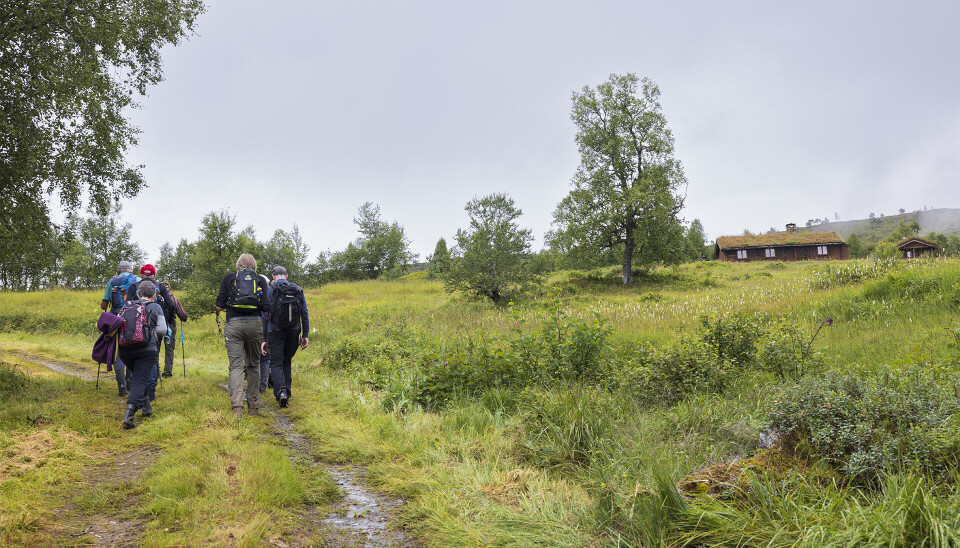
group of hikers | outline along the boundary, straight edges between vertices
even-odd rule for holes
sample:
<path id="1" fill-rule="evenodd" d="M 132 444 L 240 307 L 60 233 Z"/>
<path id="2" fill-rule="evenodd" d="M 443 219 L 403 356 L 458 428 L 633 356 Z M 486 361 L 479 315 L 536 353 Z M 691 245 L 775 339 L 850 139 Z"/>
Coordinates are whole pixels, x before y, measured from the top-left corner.
<path id="1" fill-rule="evenodd" d="M 303 289 L 288 280 L 287 270 L 282 266 L 273 267 L 271 280 L 256 273 L 257 261 L 250 253 L 243 253 L 236 261 L 236 270 L 222 277 L 215 305 L 218 325 L 220 313 L 225 311 L 226 323 L 222 330 L 229 362 L 228 390 L 233 414 L 242 418 L 245 402 L 250 415 L 259 415 L 262 395 L 270 386 L 280 407 L 288 407 L 291 396 L 291 362 L 298 348 L 306 348 L 309 342 L 309 316 Z M 176 320 L 186 321 L 187 313 L 166 282 L 157 283 L 155 266 L 143 264 L 137 277 L 130 261 L 120 261 L 116 274 L 106 285 L 101 305 L 102 314 L 98 326 L 102 334 L 93 355 L 98 362 L 113 365 L 120 397 L 128 397 L 122 422 L 125 429 L 135 428 L 134 417 L 139 410 L 142 417 L 152 416 L 158 378 L 172 377 L 176 339 Z M 164 369 L 160 374 L 159 357 L 161 343 L 165 350 Z"/>

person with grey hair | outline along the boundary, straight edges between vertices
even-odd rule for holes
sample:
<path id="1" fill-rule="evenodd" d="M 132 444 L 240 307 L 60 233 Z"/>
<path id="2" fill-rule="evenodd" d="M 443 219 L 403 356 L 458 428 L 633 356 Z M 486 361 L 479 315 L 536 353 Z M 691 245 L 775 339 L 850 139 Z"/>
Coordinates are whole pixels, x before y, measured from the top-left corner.
<path id="1" fill-rule="evenodd" d="M 237 271 L 226 275 L 222 279 L 215 305 L 217 312 L 226 311 L 226 324 L 223 330 L 229 363 L 228 389 L 230 393 L 232 412 L 238 417 L 242 417 L 245 400 L 250 415 L 258 415 L 260 404 L 260 354 L 262 339 L 262 325 L 261 314 L 270 310 L 263 279 L 256 273 L 256 260 L 250 253 L 244 253 L 236 260 Z"/>
<path id="2" fill-rule="evenodd" d="M 103 297 L 100 306 L 103 311 L 110 310 L 113 314 L 117 314 L 127 301 L 134 297 L 135 285 L 141 280 L 133 272 L 133 265 L 128 261 L 124 260 L 119 262 L 117 269 L 117 275 L 110 279 L 106 285 Z M 128 393 L 128 385 L 125 375 L 125 365 L 118 356 L 114 364 L 119 396 L 124 398 Z"/>
<path id="3" fill-rule="evenodd" d="M 152 415 L 152 406 L 146 392 L 151 370 L 158 364 L 159 340 L 163 337 L 169 335 L 162 308 L 155 302 L 157 293 L 156 285 L 150 280 L 144 280 L 139 283 L 136 294 L 137 299 L 129 302 L 120 312 L 126 321 L 119 340 L 119 354 L 132 372 L 126 411 L 123 418 L 123 425 L 125 429 L 135 428 L 136 424 L 133 419 L 138 409 L 144 417 Z M 142 340 L 136 341 L 137 328 L 141 329 Z"/>

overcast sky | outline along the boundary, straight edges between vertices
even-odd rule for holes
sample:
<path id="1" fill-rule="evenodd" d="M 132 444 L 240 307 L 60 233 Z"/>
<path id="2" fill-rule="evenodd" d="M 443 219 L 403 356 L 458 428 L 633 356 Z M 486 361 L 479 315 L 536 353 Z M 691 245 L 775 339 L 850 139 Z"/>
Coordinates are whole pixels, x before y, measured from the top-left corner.
<path id="1" fill-rule="evenodd" d="M 201 217 L 212 210 L 229 209 L 241 228 L 252 224 L 261 240 L 296 223 L 314 255 L 323 250 L 341 250 L 358 235 L 351 219 L 366 200 L 380 205 L 384 221 L 400 221 L 422 261 L 442 235 L 450 244 L 457 229 L 468 224 L 463 205 L 474 196 L 507 191 L 523 211 L 520 225 L 533 229 L 539 249 L 557 203 L 567 194 L 579 160 L 570 113 L 572 92 L 604 82 L 611 73 L 635 73 L 660 85 L 662 106 L 688 179 L 684 219 L 701 219 L 710 239 L 838 214 L 841 220 L 933 207 L 960 207 L 960 1 L 915 1 L 592 1 L 289 1 L 209 0 L 195 37 L 164 53 L 165 81 L 151 90 L 131 116 L 143 133 L 130 161 L 144 164 L 149 188 L 124 204 L 123 219 L 134 224 L 133 236 L 155 261 L 161 243 L 196 239 Z"/>

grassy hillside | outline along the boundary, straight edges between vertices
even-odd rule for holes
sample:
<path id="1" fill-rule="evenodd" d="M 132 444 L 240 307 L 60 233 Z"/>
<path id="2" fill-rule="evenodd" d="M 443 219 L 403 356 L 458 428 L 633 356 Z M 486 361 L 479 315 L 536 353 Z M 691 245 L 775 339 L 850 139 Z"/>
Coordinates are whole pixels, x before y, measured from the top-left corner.
<path id="1" fill-rule="evenodd" d="M 95 379 L 96 367 L 88 360 L 99 295 L 93 292 L 0 293 L 0 501 L 0 545 L 79 545 L 91 542 L 83 528 L 113 520 L 134 533 L 125 540 L 146 545 L 350 545 L 316 517 L 335 512 L 339 500 L 332 467 L 354 466 L 375 489 L 405 500 L 395 522 L 422 546 L 700 546 L 955 545 L 960 538 L 958 463 L 960 455 L 960 355 L 957 351 L 960 261 L 939 259 L 904 262 L 701 263 L 651 271 L 632 288 L 619 287 L 607 271 L 558 273 L 540 299 L 501 308 L 451 297 L 436 283 L 415 276 L 392 282 L 338 283 L 307 292 L 312 322 L 311 345 L 295 357 L 292 408 L 280 410 L 270 400 L 266 418 L 232 419 L 225 391 L 226 355 L 212 315 L 186 323 L 186 375 L 166 380 L 150 417 L 131 432 L 120 427 L 123 404 L 107 380 L 97 392 L 93 382 L 52 372 L 37 362 L 56 363 Z"/>
<path id="2" fill-rule="evenodd" d="M 908 213 L 859 220 L 826 222 L 810 227 L 799 228 L 799 230 L 836 231 L 845 239 L 855 232 L 862 239 L 865 245 L 874 245 L 880 240 L 893 232 L 903 222 L 911 222 L 916 221 L 920 226 L 920 234 L 924 235 L 933 232 L 944 234 L 960 234 L 960 209 L 941 208 L 924 211 L 906 212 Z"/>

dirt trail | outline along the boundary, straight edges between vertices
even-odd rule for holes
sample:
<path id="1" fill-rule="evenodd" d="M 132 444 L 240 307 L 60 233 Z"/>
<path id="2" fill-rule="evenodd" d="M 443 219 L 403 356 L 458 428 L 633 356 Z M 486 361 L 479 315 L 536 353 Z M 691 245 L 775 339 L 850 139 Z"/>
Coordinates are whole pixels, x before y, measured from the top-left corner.
<path id="1" fill-rule="evenodd" d="M 97 377 L 86 368 L 76 363 L 59 360 L 54 360 L 40 356 L 23 352 L 16 352 L 0 350 L 0 353 L 37 365 L 43 366 L 57 373 L 77 377 L 86 381 L 96 381 Z"/>
<path id="2" fill-rule="evenodd" d="M 154 463 L 161 454 L 159 448 L 145 446 L 117 456 L 112 462 L 91 467 L 85 474 L 87 488 L 66 497 L 65 505 L 57 511 L 60 524 L 54 530 L 59 545 L 66 545 L 106 547 L 140 547 L 144 526 L 149 519 L 131 515 L 144 491 L 137 486 L 142 473 Z M 79 498 L 95 492 L 107 494 L 102 506 L 98 504 L 93 510 L 81 509 L 75 501 Z"/>
<path id="3" fill-rule="evenodd" d="M 321 464 L 313 455 L 311 439 L 295 432 L 295 426 L 288 416 L 279 411 L 271 411 L 278 435 L 288 443 L 291 450 L 290 457 L 296 463 L 313 467 L 321 466 L 332 475 L 345 496 L 335 513 L 325 516 L 307 510 L 300 516 L 308 523 L 307 532 L 314 528 L 326 531 L 326 546 L 336 547 L 361 546 L 368 548 L 412 548 L 417 545 L 402 531 L 394 528 L 394 514 L 403 502 L 369 490 L 363 484 L 364 468 L 355 466 L 338 466 Z"/>

